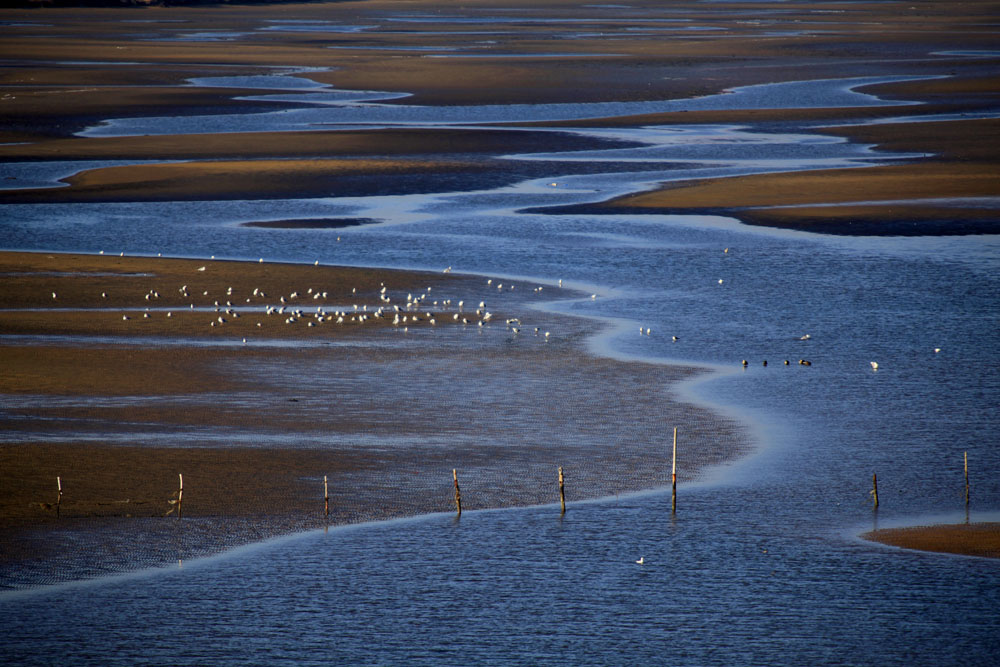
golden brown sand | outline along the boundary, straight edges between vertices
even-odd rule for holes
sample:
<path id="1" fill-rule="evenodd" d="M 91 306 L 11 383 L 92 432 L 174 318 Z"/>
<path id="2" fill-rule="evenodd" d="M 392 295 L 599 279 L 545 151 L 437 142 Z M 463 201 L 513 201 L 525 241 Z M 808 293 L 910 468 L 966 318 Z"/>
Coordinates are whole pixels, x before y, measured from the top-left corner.
<path id="1" fill-rule="evenodd" d="M 974 202 L 944 203 L 951 198 L 994 198 L 1000 191 L 1000 165 L 992 148 L 1000 138 L 1000 122 L 993 119 L 945 122 L 885 124 L 854 128 L 831 128 L 825 131 L 846 136 L 855 141 L 874 144 L 878 149 L 938 156 L 933 160 L 918 160 L 890 166 L 755 175 L 681 183 L 659 190 L 618 198 L 610 206 L 678 212 L 720 212 L 734 214 L 745 222 L 772 226 L 846 232 L 865 233 L 878 232 L 878 224 L 894 223 L 891 233 L 961 233 L 963 224 L 972 230 L 989 229 L 1000 220 L 1000 209 Z M 907 232 L 899 223 L 911 224 L 913 232 Z"/>
<path id="2" fill-rule="evenodd" d="M 970 524 L 937 525 L 887 529 L 881 529 L 864 534 L 863 538 L 885 544 L 915 550 L 939 552 L 981 557 L 1000 558 L 1000 523 L 976 523 Z"/>
<path id="3" fill-rule="evenodd" d="M 66 139 L 72 133 L 108 117 L 273 109 L 267 102 L 233 99 L 244 91 L 176 86 L 189 77 L 262 72 L 264 66 L 328 67 L 308 76 L 339 87 L 409 93 L 417 104 L 550 102 L 680 98 L 718 92 L 728 87 L 774 81 L 893 72 L 941 77 L 871 87 L 877 94 L 923 102 L 912 114 L 975 111 L 990 106 L 998 80 L 990 60 L 927 53 L 995 48 L 991 32 L 980 27 L 997 14 L 996 2 L 913 3 L 904 9 L 886 3 L 672 3 L 667 13 L 659 2 L 632 3 L 664 21 L 634 23 L 622 12 L 591 10 L 589 24 L 546 22 L 543 18 L 580 18 L 579 8 L 571 2 L 505 3 L 503 15 L 523 18 L 515 30 L 501 31 L 492 47 L 469 38 L 461 19 L 488 16 L 500 11 L 495 3 L 473 2 L 449 10 L 459 21 L 406 24 L 397 30 L 365 30 L 317 38 L 314 33 L 257 30 L 275 19 L 368 25 L 390 12 L 436 12 L 434 3 L 369 0 L 365 2 L 142 9 L 145 33 L 130 22 L 136 10 L 113 9 L 7 10 L 2 50 L 25 64 L 0 72 L 0 155 L 5 159 L 110 157 L 151 161 L 150 165 L 83 173 L 71 179 L 67 188 L 3 192 L 1 202 L 233 197 L 249 190 L 264 196 L 321 196 L 359 192 L 359 176 L 407 175 L 408 188 L 420 189 L 423 178 L 439 183 L 457 170 L 473 173 L 484 156 L 502 153 L 504 139 L 487 129 L 437 132 L 395 130 L 211 136 Z M 749 223 L 843 233 L 965 233 L 995 230 L 1000 220 L 995 208 L 982 202 L 941 203 L 946 198 L 996 196 L 996 122 L 971 120 L 961 122 L 826 128 L 823 132 L 927 156 L 858 175 L 842 171 L 747 177 L 700 182 L 617 200 L 608 208 L 734 215 Z M 542 123 L 548 126 L 618 124 L 865 119 L 898 113 L 898 109 L 865 109 L 699 112 L 575 123 Z M 176 41 L 174 36 L 201 30 L 243 33 L 227 41 Z M 239 166 L 203 160 L 253 158 Z M 151 164 L 164 159 L 187 160 L 173 165 Z M 513 142 L 543 140 L 508 134 Z M 269 158 L 298 158 L 280 166 Z"/>
<path id="4" fill-rule="evenodd" d="M 1000 164 L 995 147 L 1000 140 L 1000 122 L 992 118 L 953 121 L 889 123 L 825 127 L 820 132 L 871 145 L 877 152 L 904 154 L 907 159 L 891 166 L 765 174 L 675 183 L 657 190 L 624 196 L 589 209 L 623 210 L 674 213 L 702 213 L 732 215 L 749 224 L 850 234 L 940 234 L 995 233 L 1000 227 L 1000 209 L 985 201 L 1000 194 Z M 994 75 L 978 77 L 910 82 L 872 87 L 870 91 L 929 101 L 936 112 L 952 112 L 987 103 L 998 82 Z M 643 122 L 691 122 L 691 116 L 698 122 L 770 121 L 797 118 L 832 120 L 846 116 L 872 118 L 899 113 L 899 108 L 863 110 L 804 110 L 670 114 L 642 117 Z M 950 96 L 959 101 L 949 106 L 941 102 Z M 947 201 L 954 198 L 983 198 L 977 201 Z M 922 112 L 930 112 L 931 106 L 921 106 Z"/>
<path id="5" fill-rule="evenodd" d="M 0 295 L 0 334 L 16 334 L 0 347 L 6 440 L 0 447 L 0 578 L 9 585 L 103 572 L 125 552 L 130 567 L 199 555 L 273 535 L 317 526 L 451 510 L 451 469 L 462 475 L 463 510 L 556 502 L 555 469 L 565 467 L 569 501 L 662 486 L 669 476 L 669 426 L 679 426 L 683 445 L 678 460 L 683 481 L 738 454 L 746 444 L 740 427 L 705 410 L 676 402 L 670 388 L 694 370 L 585 357 L 579 344 L 593 327 L 581 321 L 514 311 L 541 296 L 520 282 L 502 294 L 479 277 L 252 262 L 4 252 L 0 258 L 5 290 Z M 394 326 L 389 317 L 342 323 L 305 316 L 293 324 L 261 310 L 283 296 L 295 307 L 376 311 L 384 288 L 394 304 L 405 304 L 407 295 L 434 295 L 407 313 L 422 320 Z M 455 306 L 462 296 L 467 303 L 496 302 L 495 320 L 478 327 L 482 315 Z M 172 510 L 180 474 L 184 475 L 183 519 Z M 524 319 L 524 334 L 513 334 L 502 321 L 515 313 Z M 323 476 L 331 488 L 330 516 L 323 516 Z M 86 543 L 88 559 L 81 561 L 67 545 Z M 552 332 L 550 340 L 532 332 L 535 325 Z"/>
<path id="6" fill-rule="evenodd" d="M 0 296 L 0 332 L 8 334 L 80 334 L 190 336 L 238 339 L 246 336 L 292 338 L 307 337 L 311 327 L 285 326 L 285 317 L 267 317 L 258 312 L 268 304 L 280 308 L 284 297 L 288 308 L 342 310 L 352 310 L 345 320 L 345 327 L 323 329 L 325 335 L 337 335 L 361 325 L 353 311 L 354 305 L 374 311 L 383 304 L 379 298 L 382 287 L 399 298 L 439 283 L 443 274 L 260 262 L 252 263 L 216 260 L 165 259 L 111 255 L 89 255 L 0 252 L 0 268 L 5 288 Z M 253 308 L 258 317 L 226 317 L 225 308 Z M 391 318 L 370 318 L 363 323 L 366 328 L 391 326 Z M 427 318 L 408 325 L 428 326 Z M 221 315 L 226 321 L 224 325 L 217 321 Z"/>

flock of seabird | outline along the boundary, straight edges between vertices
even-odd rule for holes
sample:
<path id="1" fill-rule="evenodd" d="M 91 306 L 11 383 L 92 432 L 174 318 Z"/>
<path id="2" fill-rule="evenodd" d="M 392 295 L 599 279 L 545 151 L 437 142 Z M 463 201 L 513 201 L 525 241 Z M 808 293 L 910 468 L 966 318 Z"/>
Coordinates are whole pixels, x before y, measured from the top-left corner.
<path id="1" fill-rule="evenodd" d="M 328 310 L 321 304 L 313 308 L 307 305 L 310 298 L 314 301 L 327 299 L 329 292 L 309 287 L 304 294 L 294 291 L 278 297 L 276 303 L 264 303 L 268 295 L 259 288 L 254 288 L 243 304 L 264 304 L 264 315 L 284 317 L 284 324 L 293 325 L 304 321 L 308 328 L 330 323 L 338 325 L 359 324 L 387 320 L 395 327 L 407 332 L 410 325 L 425 324 L 434 326 L 447 320 L 446 315 L 450 314 L 452 322 L 484 328 L 492 321 L 493 313 L 487 310 L 485 298 L 474 310 L 465 311 L 465 300 L 431 299 L 431 286 L 415 297 L 412 292 L 394 302 L 383 282 L 377 295 L 381 305 L 370 309 L 366 303 Z M 233 288 L 228 286 L 225 302 L 214 300 L 215 318 L 208 323 L 212 327 L 223 326 L 229 322 L 229 318 L 240 318 L 240 313 L 232 302 Z M 506 322 L 507 329 L 514 335 L 522 333 L 522 324 L 519 318 L 508 318 Z M 486 285 L 500 291 L 516 289 L 514 284 L 487 279 Z M 535 327 L 533 332 L 548 342 L 552 333 Z M 146 301 L 157 299 L 161 296 L 156 290 L 151 290 L 143 296 Z M 651 336 L 651 327 L 639 326 L 640 335 Z M 177 290 L 185 297 L 190 297 L 187 284 Z M 811 341 L 811 334 L 804 334 L 796 339 L 800 341 Z M 806 359 L 798 359 L 798 365 L 811 366 L 812 362 Z M 870 361 L 871 370 L 877 371 L 880 365 L 875 361 Z M 143 313 L 143 319 L 149 319 L 151 315 L 148 308 Z M 742 359 L 742 367 L 749 367 L 748 360 Z M 442 272 L 448 274 L 453 270 L 450 265 Z M 202 265 L 196 271 L 205 272 L 207 267 Z M 544 287 L 538 286 L 533 291 L 538 294 Z M 121 318 L 127 322 L 131 317 L 126 314 Z M 590 294 L 591 300 L 596 300 L 598 294 Z M 51 292 L 52 299 L 57 299 L 57 292 Z M 673 334 L 672 341 L 677 342 L 680 338 Z M 173 312 L 167 312 L 165 317 L 172 318 Z M 783 365 L 788 366 L 791 362 L 785 358 Z M 357 288 L 352 288 L 352 295 L 357 295 Z M 107 298 L 107 293 L 102 291 L 101 298 Z M 192 302 L 189 309 L 193 310 L 197 307 Z M 768 366 L 767 360 L 762 360 L 762 366 Z M 262 322 L 258 321 L 255 326 L 262 327 Z M 561 278 L 557 285 L 564 286 Z M 939 353 L 941 348 L 935 348 L 934 352 Z M 209 296 L 205 290 L 201 296 Z"/>
<path id="2" fill-rule="evenodd" d="M 475 308 L 467 308 L 464 300 L 432 298 L 433 287 L 427 287 L 419 293 L 392 295 L 383 281 L 377 293 L 378 304 L 354 303 L 349 306 L 329 306 L 330 292 L 319 288 L 311 287 L 302 292 L 295 290 L 286 295 L 272 297 L 259 287 L 252 288 L 239 304 L 233 286 L 226 288 L 224 297 L 214 299 L 210 308 L 214 308 L 213 317 L 206 324 L 212 328 L 225 326 L 243 315 L 251 314 L 247 309 L 265 318 L 280 317 L 286 325 L 302 325 L 313 328 L 322 325 L 362 325 L 368 323 L 388 323 L 404 331 L 415 325 L 435 326 L 441 323 L 450 322 L 484 329 L 493 321 L 494 313 L 487 309 L 486 299 L 480 300 Z M 520 318 L 508 318 L 505 326 L 511 334 L 520 334 L 523 328 Z M 515 290 L 515 284 L 498 282 L 488 279 L 486 284 L 500 291 Z M 547 342 L 551 339 L 552 333 L 535 327 L 533 332 Z M 186 283 L 176 290 L 184 298 L 191 298 L 189 287 Z M 144 296 L 146 302 L 161 298 L 158 291 L 150 290 Z M 148 306 L 143 312 L 143 319 L 150 319 L 152 314 Z M 358 287 L 351 288 L 351 296 L 357 299 Z M 132 320 L 130 314 L 122 314 L 123 321 Z M 192 300 L 188 308 L 193 311 L 198 307 Z M 206 289 L 200 293 L 202 297 L 211 297 Z M 196 271 L 204 273 L 208 266 L 201 266 Z M 256 322 L 256 327 L 263 327 L 263 319 Z M 165 317 L 172 318 L 174 312 L 168 311 Z M 102 298 L 107 298 L 107 292 L 102 292 Z M 443 271 L 450 274 L 451 266 Z M 534 291 L 539 292 L 544 288 L 538 287 Z"/>

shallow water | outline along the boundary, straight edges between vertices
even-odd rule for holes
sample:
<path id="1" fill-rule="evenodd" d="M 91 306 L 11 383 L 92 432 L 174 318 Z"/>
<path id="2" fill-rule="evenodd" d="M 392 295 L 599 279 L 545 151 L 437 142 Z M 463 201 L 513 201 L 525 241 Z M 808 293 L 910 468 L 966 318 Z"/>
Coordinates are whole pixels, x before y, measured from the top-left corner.
<path id="1" fill-rule="evenodd" d="M 735 109 L 820 108 L 908 105 L 910 103 L 885 101 L 855 90 L 863 86 L 910 78 L 918 79 L 927 77 L 873 77 L 833 80 L 803 81 L 738 87 L 722 94 L 679 100 L 569 104 L 531 104 L 433 107 L 428 106 L 357 104 L 343 99 L 339 105 L 253 114 L 222 114 L 199 116 L 158 117 L 110 119 L 81 133 L 90 137 L 332 129 L 344 125 L 449 125 L 599 118 L 679 111 Z M 386 93 L 391 100 L 395 95 Z"/>
<path id="2" fill-rule="evenodd" d="M 834 530 L 801 524 L 802 508 L 783 500 L 770 486 L 749 511 L 745 494 L 734 487 L 685 494 L 675 521 L 664 496 L 651 495 L 576 505 L 562 518 L 556 507 L 464 514 L 459 522 L 448 515 L 314 532 L 201 561 L 179 562 L 160 571 L 6 598 L 0 604 L 5 620 L 5 658 L 15 664 L 47 664 L 52 654 L 69 665 L 100 664 L 109 657 L 127 664 L 428 664 L 562 664 L 605 665 L 671 662 L 684 665 L 785 664 L 828 665 L 894 663 L 905 657 L 913 665 L 986 664 L 998 647 L 999 562 L 906 552 L 858 542 Z M 43 637 L 44 653 L 29 639 Z"/>
<path id="3" fill-rule="evenodd" d="M 1000 240 L 996 236 L 851 238 L 750 228 L 724 217 L 519 214 L 526 208 L 587 202 L 627 191 L 645 181 L 872 162 L 865 148 L 806 135 L 801 127 L 658 128 L 639 133 L 640 149 L 529 157 L 552 162 L 551 177 L 495 189 L 375 198 L 137 204 L 6 206 L 0 213 L 0 230 L 7 248 L 131 252 L 443 269 L 489 276 L 530 278 L 558 296 L 557 280 L 598 297 L 552 302 L 554 311 L 622 323 L 589 343 L 594 353 L 626 359 L 699 364 L 719 371 L 709 379 L 676 387 L 676 394 L 746 423 L 756 448 L 750 456 L 682 486 L 675 518 L 664 491 L 574 504 L 563 518 L 553 506 L 430 517 L 312 533 L 139 575 L 0 595 L 6 659 L 14 663 L 106 664 L 110 654 L 126 663 L 465 664 L 630 664 L 668 661 L 683 664 L 988 664 L 1000 648 L 1000 562 L 898 551 L 855 538 L 875 525 L 924 520 L 964 521 L 962 455 L 969 452 L 974 520 L 996 520 L 1000 496 L 997 406 L 1000 402 Z M 853 80 L 755 87 L 710 101 L 684 101 L 691 109 L 880 103 L 848 90 Z M 354 123 L 352 110 L 331 108 L 213 119 L 246 128 L 294 129 L 309 123 Z M 372 217 L 383 224 L 334 231 L 244 228 L 241 221 L 333 216 Z M 118 120 L 93 134 L 175 132 L 204 118 Z M 433 121 L 459 124 L 518 117 L 526 108 L 458 107 Z M 426 124 L 425 108 L 393 105 L 360 110 L 365 122 Z M 636 113 L 636 105 L 572 108 L 532 107 L 533 118 Z M 607 160 L 607 174 L 583 174 L 571 167 L 578 158 Z M 881 509 L 873 516 L 868 492 L 872 473 L 878 472 Z M 617 168 L 634 159 L 669 163 L 638 173 Z"/>

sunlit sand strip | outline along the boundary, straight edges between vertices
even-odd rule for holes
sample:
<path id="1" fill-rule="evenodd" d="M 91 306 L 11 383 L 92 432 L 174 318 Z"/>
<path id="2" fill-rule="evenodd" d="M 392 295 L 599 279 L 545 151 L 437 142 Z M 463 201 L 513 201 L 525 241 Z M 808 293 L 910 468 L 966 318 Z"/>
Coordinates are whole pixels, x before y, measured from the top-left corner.
<path id="1" fill-rule="evenodd" d="M 1000 558 L 1000 523 L 972 523 L 970 524 L 943 524 L 939 525 L 881 529 L 865 533 L 863 538 L 888 545 L 914 550 L 993 558 Z"/>
<path id="2" fill-rule="evenodd" d="M 2 390 L 14 397 L 0 414 L 10 436 L 0 447 L 0 533 L 3 543 L 2 585 L 19 586 L 92 576 L 211 553 L 251 541 L 306 528 L 445 511 L 451 507 L 451 469 L 461 471 L 465 510 L 554 503 L 556 469 L 565 468 L 569 502 L 664 486 L 670 477 L 668 433 L 676 425 L 683 436 L 679 467 L 681 483 L 696 479 L 700 470 L 729 461 L 748 446 L 742 427 L 703 408 L 679 403 L 671 395 L 673 384 L 696 373 L 690 368 L 591 357 L 583 348 L 596 326 L 584 320 L 540 313 L 526 306 L 554 298 L 522 281 L 315 266 L 110 256 L 0 253 L 0 270 L 9 275 L 23 266 L 25 277 L 4 279 L 11 288 L 0 295 L 0 351 L 6 363 Z M 327 321 L 312 327 L 286 323 L 287 314 L 273 314 L 263 334 L 250 314 L 218 324 L 227 307 L 255 296 L 270 303 L 311 301 L 315 292 L 339 303 L 356 297 L 359 314 L 380 304 L 419 322 L 345 325 Z M 182 309 L 190 300 L 219 302 L 218 309 L 168 317 L 160 310 L 126 320 L 104 306 L 108 301 L 128 312 L 150 301 Z M 184 519 L 166 515 L 179 472 L 185 479 Z M 156 345 L 179 336 L 235 342 L 228 346 Z M 89 342 L 96 333 L 106 338 L 143 336 L 146 345 Z M 328 476 L 332 491 L 330 516 L 322 513 L 322 476 Z M 50 487 L 59 476 L 63 490 L 56 519 Z M 425 309 L 436 308 L 439 324 L 425 319 Z M 86 557 L 66 543 L 87 544 Z M 74 321 L 63 308 L 80 306 Z M 39 305 L 54 302 L 63 307 L 47 311 Z"/>

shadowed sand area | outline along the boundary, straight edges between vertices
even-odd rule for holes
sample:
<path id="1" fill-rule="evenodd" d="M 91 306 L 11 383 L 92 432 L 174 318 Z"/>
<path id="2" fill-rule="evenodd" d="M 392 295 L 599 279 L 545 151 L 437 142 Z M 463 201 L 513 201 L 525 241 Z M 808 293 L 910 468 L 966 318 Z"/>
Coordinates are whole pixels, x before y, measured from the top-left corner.
<path id="1" fill-rule="evenodd" d="M 94 574 L 190 557 L 297 529 L 452 510 L 451 469 L 460 470 L 464 510 L 557 502 L 556 468 L 564 466 L 569 501 L 664 486 L 668 481 L 670 427 L 679 426 L 683 445 L 678 457 L 682 481 L 745 450 L 746 437 L 735 423 L 672 398 L 672 386 L 695 370 L 587 357 L 580 344 L 595 328 L 585 321 L 524 311 L 530 301 L 542 299 L 526 284 L 496 296 L 483 279 L 452 275 L 294 265 L 108 256 L 0 253 L 4 290 L 0 300 L 4 440 L 0 447 L 0 580 L 9 585 Z M 362 313 L 373 314 L 380 305 L 422 319 L 393 326 L 391 316 L 351 322 Z M 312 313 L 289 325 L 286 314 L 264 314 L 280 298 Z M 460 310 L 456 302 L 477 303 L 483 298 L 496 306 L 483 327 L 473 308 Z M 171 513 L 179 473 L 184 475 L 183 519 Z M 343 324 L 315 318 L 315 309 L 350 313 Z M 323 475 L 329 477 L 330 517 L 323 517 Z M 516 335 L 503 321 L 519 316 L 525 331 Z M 416 307 L 406 308 L 406 295 L 430 295 Z M 64 494 L 57 510 L 56 476 L 60 476 Z M 68 545 L 86 543 L 86 560 Z"/>
<path id="2" fill-rule="evenodd" d="M 252 192 L 255 198 L 294 197 L 302 195 L 335 194 L 338 180 L 348 177 L 363 177 L 373 182 L 383 182 L 393 175 L 444 172 L 469 172 L 477 169 L 474 164 L 405 162 L 364 160 L 240 160 L 232 161 L 189 162 L 106 168 L 83 172 L 64 180 L 71 186 L 64 191 L 28 190 L 19 196 L 11 196 L 9 202 L 20 203 L 64 201 L 175 201 L 179 199 L 240 199 Z"/>
<path id="3" fill-rule="evenodd" d="M 963 555 L 996 558 L 1000 558 L 1000 523 L 975 523 L 973 524 L 960 524 L 910 527 L 877 530 L 864 534 L 863 538 L 892 546 L 915 550 L 939 552 Z"/>

